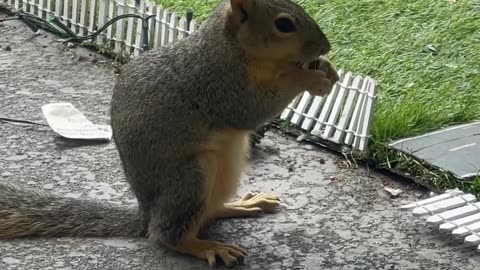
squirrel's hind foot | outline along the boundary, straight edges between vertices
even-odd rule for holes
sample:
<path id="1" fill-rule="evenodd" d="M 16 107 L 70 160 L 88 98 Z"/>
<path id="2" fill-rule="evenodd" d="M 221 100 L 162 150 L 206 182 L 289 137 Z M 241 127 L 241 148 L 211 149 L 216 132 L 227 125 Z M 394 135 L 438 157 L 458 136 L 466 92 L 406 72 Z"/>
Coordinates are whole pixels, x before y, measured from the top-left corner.
<path id="1" fill-rule="evenodd" d="M 222 243 L 213 241 L 201 240 L 197 238 L 185 238 L 178 246 L 177 244 L 176 250 L 182 253 L 194 256 L 200 259 L 207 261 L 210 267 L 216 267 L 216 257 L 219 257 L 224 263 L 226 267 L 230 268 L 243 263 L 244 259 L 247 255 L 245 250 L 235 245 Z"/>
<path id="2" fill-rule="evenodd" d="M 271 194 L 257 193 L 259 194 L 247 193 L 240 200 L 233 202 L 229 203 L 225 203 L 223 208 L 218 212 L 216 218 L 246 217 L 256 217 L 260 216 L 264 213 L 274 213 L 279 205 L 279 197 L 275 195 Z"/>

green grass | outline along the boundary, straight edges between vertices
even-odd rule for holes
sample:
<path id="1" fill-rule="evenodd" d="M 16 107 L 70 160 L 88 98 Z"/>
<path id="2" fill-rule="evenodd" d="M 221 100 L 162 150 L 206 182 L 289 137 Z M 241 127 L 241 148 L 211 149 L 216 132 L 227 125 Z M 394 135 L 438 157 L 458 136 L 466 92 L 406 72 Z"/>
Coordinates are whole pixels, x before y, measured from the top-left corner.
<path id="1" fill-rule="evenodd" d="M 380 82 L 380 90 L 372 130 L 371 159 L 380 166 L 389 166 L 416 173 L 432 185 L 442 188 L 459 185 L 480 194 L 480 179 L 468 184 L 459 184 L 449 176 L 411 161 L 386 148 L 385 144 L 392 140 L 422 133 L 452 124 L 468 122 L 480 118 L 480 0 L 460 0 L 452 4 L 445 0 L 392 0 L 360 0 L 356 1 L 346 0 L 297 0 L 318 22 L 331 42 L 333 48 L 329 58 L 339 67 L 353 72 L 371 76 Z M 156 0 L 164 6 L 179 11 L 191 8 L 197 20 L 202 21 L 219 0 Z"/>

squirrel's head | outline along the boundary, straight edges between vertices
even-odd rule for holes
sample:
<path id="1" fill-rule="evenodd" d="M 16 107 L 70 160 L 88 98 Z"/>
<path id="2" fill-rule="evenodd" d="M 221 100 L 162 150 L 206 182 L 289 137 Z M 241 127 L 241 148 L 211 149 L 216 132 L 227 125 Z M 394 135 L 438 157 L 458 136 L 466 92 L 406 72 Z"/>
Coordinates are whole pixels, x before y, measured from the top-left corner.
<path id="1" fill-rule="evenodd" d="M 226 10 L 227 14 L 226 23 L 226 27 L 234 36 L 246 53 L 257 58 L 263 59 L 279 60 L 302 63 L 308 62 L 315 59 L 321 55 L 327 54 L 330 50 L 330 43 L 318 25 L 308 13 L 301 7 L 290 0 L 226 0 Z"/>

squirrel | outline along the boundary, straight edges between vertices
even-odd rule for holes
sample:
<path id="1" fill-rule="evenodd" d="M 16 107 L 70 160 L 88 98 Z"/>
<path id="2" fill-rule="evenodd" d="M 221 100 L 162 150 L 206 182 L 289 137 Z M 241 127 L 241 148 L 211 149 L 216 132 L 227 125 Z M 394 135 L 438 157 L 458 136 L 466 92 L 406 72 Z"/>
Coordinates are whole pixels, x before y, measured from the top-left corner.
<path id="1" fill-rule="evenodd" d="M 24 237 L 87 236 L 101 237 L 116 236 L 145 237 L 177 252 L 196 257 L 214 266 L 218 257 L 228 268 L 243 263 L 247 251 L 237 245 L 199 239 L 198 232 L 210 221 L 222 218 L 260 216 L 264 213 L 276 212 L 280 197 L 273 194 L 247 194 L 237 201 L 231 201 L 249 159 L 249 134 L 276 116 L 300 93 L 307 90 L 313 95 L 327 95 L 339 78 L 333 64 L 324 57 L 331 49 L 330 42 L 317 24 L 302 7 L 290 0 L 222 0 L 199 29 L 185 38 L 145 52 L 124 65 L 117 76 L 112 95 L 110 115 L 114 142 L 118 151 L 125 177 L 138 202 L 138 207 L 130 209 L 95 201 L 67 198 L 21 188 L 10 183 L 0 182 L 0 240 Z"/>

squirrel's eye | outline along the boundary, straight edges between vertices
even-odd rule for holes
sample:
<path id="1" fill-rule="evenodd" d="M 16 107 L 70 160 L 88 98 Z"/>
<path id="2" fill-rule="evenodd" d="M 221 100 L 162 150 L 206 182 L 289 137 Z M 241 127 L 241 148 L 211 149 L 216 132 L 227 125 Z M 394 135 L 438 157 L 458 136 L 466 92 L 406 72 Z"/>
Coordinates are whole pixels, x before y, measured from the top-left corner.
<path id="1" fill-rule="evenodd" d="M 288 33 L 295 32 L 296 30 L 295 24 L 289 19 L 287 18 L 279 18 L 275 20 L 275 25 L 279 32 L 284 33 Z"/>

